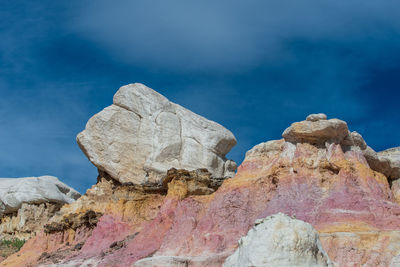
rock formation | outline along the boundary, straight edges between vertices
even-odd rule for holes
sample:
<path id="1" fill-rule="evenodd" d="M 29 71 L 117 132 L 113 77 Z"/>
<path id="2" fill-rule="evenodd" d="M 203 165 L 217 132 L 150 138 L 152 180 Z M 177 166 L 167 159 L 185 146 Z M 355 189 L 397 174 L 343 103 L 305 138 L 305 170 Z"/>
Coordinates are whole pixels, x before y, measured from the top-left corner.
<path id="1" fill-rule="evenodd" d="M 134 154 L 122 159 L 130 144 L 113 143 L 111 136 L 121 136 L 121 131 L 127 131 L 128 121 L 114 114 L 107 117 L 108 111 L 101 114 L 104 124 L 90 120 L 87 128 L 98 127 L 97 132 L 102 134 L 91 137 L 85 141 L 80 140 L 82 147 L 100 170 L 97 184 L 76 202 L 64 206 L 50 221 L 44 231 L 29 240 L 19 252 L 7 258 L 0 266 L 44 266 L 52 264 L 70 266 L 213 266 L 222 266 L 226 259 L 238 250 L 238 240 L 247 234 L 257 220 L 281 212 L 310 224 L 318 231 L 322 246 L 331 260 L 342 266 L 386 266 L 399 261 L 395 257 L 400 254 L 400 207 L 395 198 L 396 175 L 389 176 L 396 169 L 395 156 L 385 158 L 368 147 L 360 134 L 349 131 L 346 123 L 337 119 L 328 120 L 322 114 L 309 116 L 308 120 L 294 124 L 283 132 L 283 139 L 270 141 L 257 145 L 246 153 L 245 159 L 232 179 L 227 179 L 218 187 L 219 175 L 210 175 L 204 170 L 183 170 L 179 167 L 165 172 L 156 185 L 143 181 L 142 171 L 149 162 L 138 165 L 136 160 L 130 161 L 140 173 L 139 179 L 120 179 L 118 175 L 124 172 L 119 162 L 134 158 Z M 135 114 L 127 103 L 148 103 L 143 98 L 124 96 L 128 102 L 118 101 L 122 107 L 115 105 L 108 109 Z M 315 243 L 309 242 L 316 236 L 312 234 L 298 240 L 308 252 L 316 251 Z M 100 166 L 95 151 L 99 151 L 104 161 L 109 160 L 110 167 Z M 150 112 L 158 109 L 149 104 L 135 105 Z M 110 140 L 96 143 L 105 132 L 109 133 Z M 277 236 L 289 241 L 292 235 L 281 235 L 276 231 Z M 326 257 L 321 255 L 317 262 L 323 262 Z M 124 153 L 110 153 L 119 149 Z"/>
<path id="2" fill-rule="evenodd" d="M 333 267 L 333 264 L 322 247 L 317 233 L 310 224 L 304 222 L 290 217 L 281 213 L 270 216 L 264 219 L 257 220 L 254 227 L 250 229 L 246 236 L 242 237 L 239 241 L 239 246 L 233 254 L 225 260 L 223 267 L 240 267 L 263 266 L 291 266 L 306 267 L 329 266 Z"/>
<path id="3" fill-rule="evenodd" d="M 7 239 L 16 237 L 22 239 L 26 239 L 30 237 L 36 232 L 42 229 L 43 225 L 47 223 L 52 216 L 60 209 L 63 204 L 71 203 L 80 197 L 80 194 L 72 188 L 59 181 L 58 178 L 50 176 L 42 176 L 40 177 L 16 178 L 0 178 L 0 239 Z"/>
<path id="4" fill-rule="evenodd" d="M 78 143 L 91 162 L 100 170 L 107 173 L 116 180 L 122 183 L 131 182 L 137 184 L 158 184 L 162 183 L 161 179 L 169 168 L 193 170 L 200 168 L 206 168 L 215 178 L 232 177 L 236 169 L 236 164 L 232 161 L 228 160 L 224 157 L 236 143 L 236 139 L 231 132 L 215 122 L 206 119 L 170 101 L 160 94 L 142 84 L 136 83 L 121 87 L 115 95 L 113 104 L 91 118 L 87 124 L 86 129 L 77 136 Z"/>
<path id="5" fill-rule="evenodd" d="M 346 122 L 336 119 L 332 119 L 328 120 L 324 119 L 319 119 L 323 117 L 309 115 L 308 120 L 294 123 L 288 128 L 284 131 L 283 136 L 286 141 L 293 143 L 308 143 L 318 145 L 325 145 L 326 142 L 335 143 L 342 143 L 345 138 L 349 136 L 349 133 Z"/>
<path id="6" fill-rule="evenodd" d="M 363 153 L 369 164 L 371 168 L 379 172 L 384 174 L 390 181 L 398 179 L 400 176 L 400 151 L 399 147 L 390 149 L 380 152 L 375 152 L 372 148 L 368 147 L 363 152 Z"/>

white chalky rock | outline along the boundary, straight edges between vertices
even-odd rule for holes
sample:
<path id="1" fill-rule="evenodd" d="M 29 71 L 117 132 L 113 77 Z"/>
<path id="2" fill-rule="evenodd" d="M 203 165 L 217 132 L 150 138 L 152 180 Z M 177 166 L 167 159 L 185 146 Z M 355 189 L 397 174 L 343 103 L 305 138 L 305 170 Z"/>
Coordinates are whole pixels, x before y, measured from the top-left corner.
<path id="1" fill-rule="evenodd" d="M 172 168 L 192 170 L 200 168 L 207 168 L 214 178 L 232 177 L 236 168 L 236 163 L 227 160 L 225 156 L 236 143 L 236 139 L 232 133 L 219 124 L 204 118 L 172 102 L 152 89 L 142 84 L 136 83 L 121 87 L 115 95 L 113 104 L 91 118 L 86 125 L 86 129 L 77 136 L 77 141 L 83 151 L 94 165 L 99 169 L 106 172 L 112 177 L 121 183 L 148 184 L 159 184 L 168 169 Z"/>
<path id="2" fill-rule="evenodd" d="M 304 222 L 290 217 L 281 213 L 279 213 L 260 220 L 257 220 L 254 227 L 243 237 L 239 241 L 239 246 L 233 254 L 227 258 L 222 267 L 277 266 L 288 266 L 305 267 L 334 266 L 322 247 L 317 233 L 310 224 Z"/>
<path id="3" fill-rule="evenodd" d="M 61 203 L 59 204 L 71 203 L 80 197 L 80 194 L 72 188 L 59 181 L 58 178 L 51 176 L 42 176 L 40 177 L 14 178 L 0 178 L 0 219 L 5 214 L 15 212 L 21 207 L 23 203 L 34 204 L 38 204 L 50 202 L 51 203 Z"/>
<path id="4" fill-rule="evenodd" d="M 311 114 L 307 116 L 306 120 L 308 121 L 312 121 L 327 120 L 327 115 L 322 113 L 317 113 L 319 114 Z"/>

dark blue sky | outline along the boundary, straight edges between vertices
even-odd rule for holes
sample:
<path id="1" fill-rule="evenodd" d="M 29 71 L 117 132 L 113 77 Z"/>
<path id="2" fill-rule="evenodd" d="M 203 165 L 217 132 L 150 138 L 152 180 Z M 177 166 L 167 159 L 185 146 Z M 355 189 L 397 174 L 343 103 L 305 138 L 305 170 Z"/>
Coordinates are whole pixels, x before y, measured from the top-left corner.
<path id="1" fill-rule="evenodd" d="M 138 1 L 38 1 L 0 0 L 0 177 L 12 177 L 53 175 L 82 192 L 96 182 L 97 172 L 76 145 L 75 135 L 82 130 L 90 117 L 112 103 L 112 97 L 119 87 L 128 83 L 141 82 L 163 94 L 169 99 L 225 126 L 235 134 L 239 144 L 227 155 L 240 163 L 246 151 L 260 142 L 280 138 L 283 130 L 293 122 L 303 120 L 308 113 L 322 112 L 347 121 L 351 130 L 359 131 L 371 147 L 378 150 L 400 145 L 400 2 L 396 0 L 380 1 L 364 0 L 342 1 L 334 0 L 287 1 L 283 0 L 237 1 L 152 1 L 148 0 Z"/>

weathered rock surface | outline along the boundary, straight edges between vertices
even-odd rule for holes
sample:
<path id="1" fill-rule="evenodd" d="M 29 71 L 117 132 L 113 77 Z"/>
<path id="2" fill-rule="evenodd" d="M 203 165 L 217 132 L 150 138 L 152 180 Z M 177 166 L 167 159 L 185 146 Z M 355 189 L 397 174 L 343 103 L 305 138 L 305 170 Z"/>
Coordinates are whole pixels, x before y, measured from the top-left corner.
<path id="1" fill-rule="evenodd" d="M 61 208 L 62 204 L 53 203 L 49 203 L 33 204 L 23 203 L 20 209 L 15 213 L 4 215 L 0 220 L 0 239 L 10 239 L 15 238 L 22 239 L 26 240 L 33 236 L 37 231 L 43 230 L 43 226 L 49 222 L 49 221 L 60 208 Z"/>
<path id="2" fill-rule="evenodd" d="M 217 123 L 206 119 L 170 101 L 160 94 L 142 84 L 136 83 L 121 87 L 115 95 L 113 104 L 91 118 L 86 125 L 86 129 L 77 136 L 78 143 L 91 162 L 102 171 L 106 172 L 113 178 L 122 183 L 131 182 L 137 184 L 160 184 L 162 178 L 169 168 L 193 170 L 205 167 L 214 177 L 231 177 L 236 169 L 236 165 L 224 157 L 236 143 L 236 139 L 231 132 Z"/>
<path id="3" fill-rule="evenodd" d="M 72 188 L 59 181 L 58 178 L 50 176 L 44 176 L 40 177 L 16 178 L 0 178 L 0 239 L 13 239 L 11 238 L 28 239 L 37 232 L 43 230 L 43 227 L 53 216 L 60 209 L 63 204 L 71 203 L 81 196 L 80 194 Z"/>
<path id="4" fill-rule="evenodd" d="M 386 173 L 388 174 L 386 175 L 392 179 L 399 179 L 400 177 L 400 147 L 396 147 L 389 149 L 385 150 L 378 153 L 378 157 L 381 159 L 387 160 L 389 163 L 390 172 Z"/>
<path id="5" fill-rule="evenodd" d="M 285 140 L 294 144 L 301 143 L 307 143 L 323 147 L 327 144 L 340 144 L 345 151 L 350 150 L 361 150 L 364 157 L 367 161 L 370 167 L 374 170 L 384 174 L 390 180 L 398 179 L 400 176 L 400 148 L 392 148 L 378 153 L 368 146 L 361 135 L 357 132 L 353 131 L 353 132 L 348 131 L 347 123 L 337 119 L 332 119 L 328 120 L 325 114 L 319 113 L 321 114 L 312 114 L 307 117 L 306 121 L 296 122 L 286 129 L 282 135 Z"/>
<path id="6" fill-rule="evenodd" d="M 308 121 L 312 121 L 327 120 L 327 118 L 326 114 L 320 113 L 316 114 L 311 114 L 308 116 L 307 116 L 306 120 Z"/>
<path id="7" fill-rule="evenodd" d="M 67 205 L 60 210 L 59 222 L 67 218 L 69 213 L 81 213 L 90 208 L 103 214 L 91 230 L 84 226 L 75 229 L 61 228 L 57 232 L 40 234 L 28 241 L 19 254 L 11 255 L 0 266 L 19 266 L 49 264 L 65 264 L 103 266 L 166 266 L 177 262 L 186 266 L 221 266 L 228 256 L 232 255 L 238 247 L 238 240 L 247 234 L 256 220 L 281 212 L 310 224 L 318 231 L 322 246 L 331 260 L 342 266 L 389 266 L 395 256 L 400 255 L 400 206 L 396 202 L 387 176 L 373 169 L 364 155 L 368 148 L 362 149 L 363 139 L 357 134 L 348 132 L 344 139 L 333 137 L 325 143 L 309 137 L 310 142 L 291 142 L 285 139 L 266 142 L 256 146 L 248 152 L 235 177 L 224 180 L 222 185 L 212 194 L 181 194 L 193 178 L 183 172 L 167 179 L 168 192 L 134 184 L 119 183 L 114 179 L 100 177 L 99 183 L 73 204 Z M 182 182 L 184 186 L 168 186 L 175 181 Z M 208 182 L 195 185 L 204 189 Z M 322 135 L 322 139 L 326 139 L 328 135 Z M 317 130 L 316 136 L 321 136 Z"/>
<path id="8" fill-rule="evenodd" d="M 207 195 L 213 193 L 220 185 L 220 181 L 211 178 L 211 174 L 205 169 L 200 169 L 192 171 L 189 171 L 181 169 L 179 170 L 173 168 L 168 171 L 166 176 L 163 180 L 163 186 L 167 188 L 169 193 L 172 193 L 181 198 L 184 198 L 190 195 Z"/>
<path id="9" fill-rule="evenodd" d="M 19 208 L 20 209 L 23 203 L 31 204 L 52 203 L 58 203 L 60 204 L 71 203 L 80 197 L 80 194 L 72 188 L 59 181 L 58 178 L 51 176 L 42 176 L 40 177 L 14 178 L 0 178 L 0 218 L 5 214 L 16 212 Z"/>
<path id="10" fill-rule="evenodd" d="M 337 143 L 341 143 L 345 138 L 349 134 L 346 122 L 337 119 L 333 119 L 327 120 L 326 119 L 318 120 L 312 117 L 311 119 L 304 121 L 293 123 L 290 127 L 286 129 L 282 135 L 285 140 L 289 142 L 296 143 L 326 144 L 325 142 Z"/>
<path id="11" fill-rule="evenodd" d="M 400 147 L 390 149 L 380 152 L 375 152 L 372 148 L 368 146 L 363 152 L 363 153 L 369 164 L 371 168 L 375 170 L 384 174 L 390 180 L 394 180 L 400 177 Z"/>
<path id="12" fill-rule="evenodd" d="M 233 254 L 225 260 L 223 267 L 240 267 L 263 266 L 288 266 L 309 267 L 316 266 L 333 266 L 333 264 L 323 249 L 319 239 L 319 235 L 310 224 L 304 222 L 290 217 L 281 213 L 270 216 L 264 219 L 257 220 L 254 227 L 250 229 L 246 236 L 242 237 L 239 241 L 239 246 Z"/>
<path id="13" fill-rule="evenodd" d="M 391 188 L 393 195 L 394 199 L 396 202 L 396 203 L 400 204 L 400 179 L 395 179 L 397 180 L 392 181 Z"/>
<path id="14" fill-rule="evenodd" d="M 399 267 L 400 265 L 400 254 L 395 257 L 393 259 L 389 267 Z"/>

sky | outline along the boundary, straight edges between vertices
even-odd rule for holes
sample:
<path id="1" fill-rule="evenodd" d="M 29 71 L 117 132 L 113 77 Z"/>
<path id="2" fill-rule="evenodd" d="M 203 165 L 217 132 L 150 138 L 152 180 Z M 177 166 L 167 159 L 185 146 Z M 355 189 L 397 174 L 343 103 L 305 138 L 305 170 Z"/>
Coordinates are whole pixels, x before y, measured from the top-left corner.
<path id="1" fill-rule="evenodd" d="M 0 0 L 0 177 L 18 177 L 52 175 L 83 193 L 96 182 L 97 171 L 80 150 L 75 139 L 90 117 L 112 103 L 112 97 L 119 87 L 131 83 L 140 82 L 154 89 L 172 101 L 221 124 L 233 132 L 238 143 L 227 156 L 238 163 L 242 161 L 246 151 L 258 143 L 280 138 L 283 131 L 294 122 L 304 120 L 308 114 L 323 112 L 330 118 L 338 118 L 346 121 L 350 129 L 361 133 L 368 144 L 377 151 L 400 145 L 400 2 L 396 0 L 377 1 L 367 0 L 309 0 L 299 1 L 277 0 L 220 1 L 136 0 L 106 1 L 98 0 L 43 1 Z"/>

